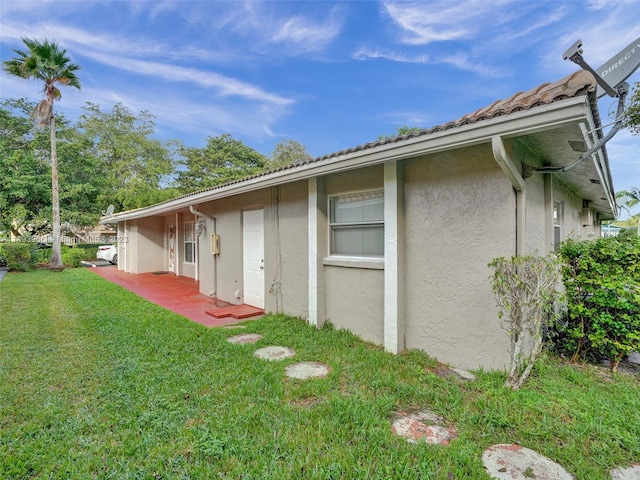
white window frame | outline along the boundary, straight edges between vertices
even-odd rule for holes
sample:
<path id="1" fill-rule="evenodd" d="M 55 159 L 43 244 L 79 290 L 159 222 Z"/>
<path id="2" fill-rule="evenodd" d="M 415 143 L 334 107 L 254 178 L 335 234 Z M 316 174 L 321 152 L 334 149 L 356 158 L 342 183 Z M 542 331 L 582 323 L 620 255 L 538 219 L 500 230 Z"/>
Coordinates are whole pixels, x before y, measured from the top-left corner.
<path id="1" fill-rule="evenodd" d="M 384 232 L 384 189 L 373 190 L 346 192 L 338 194 L 329 195 L 327 199 L 328 217 L 328 246 L 329 252 L 323 263 L 329 265 L 343 266 L 342 260 L 352 260 L 358 262 L 358 266 L 365 268 L 381 268 L 384 257 L 384 240 L 382 244 L 383 251 L 378 254 L 339 253 L 334 251 L 334 233 L 337 229 L 348 227 L 352 228 L 362 227 L 363 230 L 375 227 L 382 227 Z M 367 196 L 372 194 L 380 197 L 383 203 L 382 214 L 382 218 L 378 220 L 373 220 L 354 222 L 336 222 L 333 216 L 332 202 L 336 199 L 359 195 Z"/>
<path id="2" fill-rule="evenodd" d="M 195 225 L 195 221 L 185 221 L 184 224 L 183 238 L 184 254 L 183 261 L 187 264 L 196 264 L 196 246 Z M 189 250 L 187 247 L 188 243 L 192 245 L 191 252 L 192 259 L 188 261 L 187 257 Z M 188 240 L 188 236 L 189 232 L 191 235 L 191 239 Z"/>

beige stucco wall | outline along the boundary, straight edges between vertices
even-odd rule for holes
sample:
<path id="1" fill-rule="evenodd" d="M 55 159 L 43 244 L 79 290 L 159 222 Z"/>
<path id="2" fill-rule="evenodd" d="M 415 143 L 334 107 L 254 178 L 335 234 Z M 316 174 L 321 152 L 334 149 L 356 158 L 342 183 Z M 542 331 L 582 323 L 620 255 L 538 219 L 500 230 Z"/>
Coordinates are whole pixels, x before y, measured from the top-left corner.
<path id="1" fill-rule="evenodd" d="M 384 322 L 384 270 L 379 270 L 325 266 L 326 290 L 326 309 L 327 319 L 338 328 L 347 329 L 365 340 L 378 344 L 383 344 Z"/>
<path id="2" fill-rule="evenodd" d="M 164 260 L 165 256 L 163 231 L 164 225 L 163 219 L 158 217 L 150 217 L 132 221 L 132 234 L 135 230 L 135 235 L 131 235 L 129 243 L 130 250 L 131 273 L 142 273 L 163 270 L 165 266 Z"/>
<path id="3" fill-rule="evenodd" d="M 213 231 L 213 222 L 207 221 L 207 231 L 199 238 L 199 280 L 201 293 L 215 296 L 221 300 L 234 304 L 243 303 L 243 247 L 242 214 L 244 210 L 264 209 L 265 310 L 269 312 L 282 312 L 306 318 L 308 313 L 307 302 L 308 263 L 307 258 L 307 185 L 306 180 L 277 187 L 263 189 L 237 196 L 199 205 L 198 210 L 215 218 L 216 232 L 220 237 L 220 255 L 211 255 L 210 236 Z"/>
<path id="4" fill-rule="evenodd" d="M 501 328 L 489 280 L 490 271 L 487 265 L 492 259 L 501 256 L 512 256 L 515 252 L 515 191 L 494 160 L 488 144 L 408 161 L 405 166 L 406 294 L 406 347 L 420 349 L 444 362 L 463 368 L 502 368 L 508 363 L 510 342 L 506 332 Z"/>
<path id="5" fill-rule="evenodd" d="M 383 343 L 384 321 L 384 271 L 379 269 L 360 268 L 324 265 L 325 305 L 326 319 L 339 328 L 347 329 L 367 340 L 379 344 Z M 321 201 L 328 202 L 328 196 L 383 188 L 384 165 L 370 167 L 327 176 L 324 180 L 324 195 Z M 328 241 L 325 245 L 326 251 L 320 252 L 320 256 L 329 257 Z"/>

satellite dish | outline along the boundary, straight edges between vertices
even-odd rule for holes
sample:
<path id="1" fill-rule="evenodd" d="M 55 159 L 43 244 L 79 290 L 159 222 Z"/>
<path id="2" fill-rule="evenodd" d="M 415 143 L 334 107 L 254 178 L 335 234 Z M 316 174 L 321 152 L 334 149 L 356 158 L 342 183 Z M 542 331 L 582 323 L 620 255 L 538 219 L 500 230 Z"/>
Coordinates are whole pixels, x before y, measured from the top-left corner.
<path id="1" fill-rule="evenodd" d="M 113 204 L 111 204 L 106 208 L 108 209 L 104 212 L 103 213 L 104 216 L 108 216 L 110 217 L 113 215 L 114 211 L 115 208 Z"/>
<path id="2" fill-rule="evenodd" d="M 626 80 L 637 70 L 640 65 L 640 38 L 638 38 L 596 70 L 596 73 L 609 85 L 614 88 L 618 85 Z M 606 92 L 599 84 L 597 91 L 598 98 L 604 96 Z"/>
<path id="3" fill-rule="evenodd" d="M 597 93 L 597 97 L 601 97 L 606 94 L 615 97 L 619 95 L 617 88 L 637 70 L 640 65 L 640 39 L 639 37 L 596 70 L 591 67 L 587 63 L 582 56 L 582 41 L 578 39 L 563 55 L 564 60 L 569 59 L 594 75 L 598 84 Z"/>

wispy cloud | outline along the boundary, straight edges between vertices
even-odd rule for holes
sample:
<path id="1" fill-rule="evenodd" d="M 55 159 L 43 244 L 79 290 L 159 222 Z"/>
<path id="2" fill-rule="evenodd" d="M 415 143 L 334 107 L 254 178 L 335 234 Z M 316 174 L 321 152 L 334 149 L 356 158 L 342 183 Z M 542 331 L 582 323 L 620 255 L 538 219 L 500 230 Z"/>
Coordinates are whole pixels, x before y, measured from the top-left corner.
<path id="1" fill-rule="evenodd" d="M 152 76 L 165 80 L 176 82 L 186 82 L 206 88 L 215 88 L 220 97 L 235 96 L 280 106 L 286 106 L 292 104 L 293 100 L 266 92 L 256 86 L 213 72 L 205 71 L 163 63 L 138 60 L 93 52 L 91 56 L 93 59 L 110 66 L 139 75 Z"/>
<path id="2" fill-rule="evenodd" d="M 475 35 L 490 23 L 489 17 L 493 16 L 492 22 L 496 22 L 496 9 L 502 2 L 483 2 L 464 0 L 454 2 L 443 0 L 432 2 L 400 2 L 384 1 L 383 6 L 384 11 L 400 28 L 400 35 L 403 42 L 410 45 L 426 45 L 433 42 L 466 40 Z"/>
<path id="3" fill-rule="evenodd" d="M 92 52 L 98 52 L 125 55 L 135 57 L 154 57 L 184 61 L 189 60 L 224 60 L 229 54 L 192 46 L 176 46 L 143 39 L 134 40 L 123 36 L 117 36 L 91 31 L 51 22 L 29 23 L 2 23 L 3 28 L 2 37 L 5 42 L 9 40 L 19 41 L 23 37 L 46 37 L 53 38 L 68 50 L 81 51 L 90 58 Z"/>
<path id="4" fill-rule="evenodd" d="M 363 47 L 352 53 L 352 58 L 356 60 L 383 59 L 396 62 L 421 64 L 440 65 L 449 65 L 462 70 L 472 72 L 487 77 L 498 77 L 504 74 L 500 67 L 493 67 L 479 62 L 475 62 L 469 53 L 460 52 L 445 56 L 441 56 L 422 54 L 416 54 L 412 55 L 404 52 L 379 50 Z"/>
<path id="5" fill-rule="evenodd" d="M 280 44 L 284 43 L 289 45 L 289 51 L 302 52 L 316 52 L 325 48 L 340 32 L 340 22 L 331 17 L 322 23 L 314 23 L 300 16 L 296 16 L 288 19 L 282 23 L 274 34 L 271 39 L 275 43 Z"/>
<path id="6" fill-rule="evenodd" d="M 424 64 L 429 63 L 429 56 L 421 54 L 415 55 L 411 55 L 407 53 L 398 51 L 385 51 L 367 48 L 368 47 L 361 47 L 353 53 L 351 57 L 356 60 L 377 59 L 384 59 L 404 63 L 411 63 Z"/>

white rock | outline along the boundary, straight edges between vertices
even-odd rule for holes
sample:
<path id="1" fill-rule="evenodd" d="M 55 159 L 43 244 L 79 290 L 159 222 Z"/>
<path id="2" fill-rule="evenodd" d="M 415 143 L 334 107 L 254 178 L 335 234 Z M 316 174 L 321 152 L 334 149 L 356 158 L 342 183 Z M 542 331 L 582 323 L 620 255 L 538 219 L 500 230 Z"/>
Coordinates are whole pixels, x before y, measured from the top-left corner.
<path id="1" fill-rule="evenodd" d="M 529 480 L 533 478 L 537 480 L 576 480 L 563 467 L 533 450 L 514 444 L 500 444 L 489 447 L 485 450 L 482 457 L 483 463 L 488 473 L 492 478 L 500 480 Z"/>

